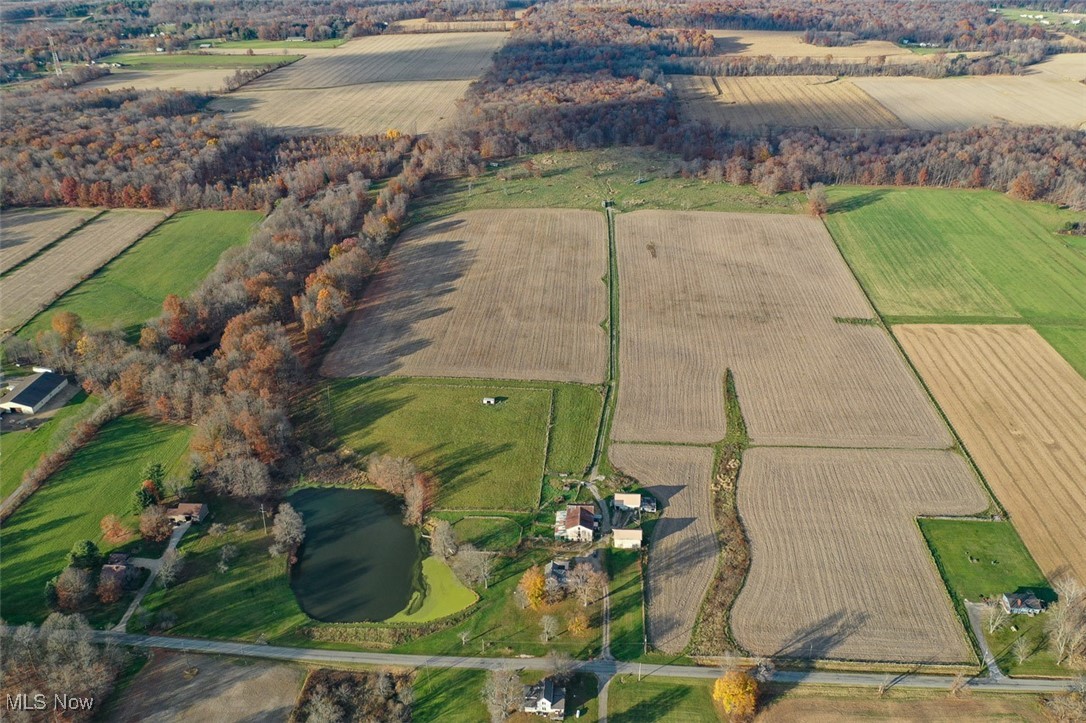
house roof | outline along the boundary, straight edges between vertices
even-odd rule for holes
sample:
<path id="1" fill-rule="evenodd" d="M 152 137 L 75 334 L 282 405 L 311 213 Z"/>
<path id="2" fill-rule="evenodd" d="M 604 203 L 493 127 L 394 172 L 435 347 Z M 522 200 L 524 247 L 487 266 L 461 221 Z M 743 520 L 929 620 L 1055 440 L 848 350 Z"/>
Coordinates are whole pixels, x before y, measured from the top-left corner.
<path id="1" fill-rule="evenodd" d="M 1042 603 L 1033 592 L 1024 592 L 1022 593 L 1005 593 L 1003 597 L 1007 600 L 1008 605 L 1013 608 L 1019 608 L 1042 609 Z"/>
<path id="2" fill-rule="evenodd" d="M 22 405 L 33 408 L 39 404 L 59 387 L 66 383 L 66 379 L 61 375 L 51 372 L 42 372 L 28 377 L 15 383 L 12 392 L 1 402 Z"/>
<path id="3" fill-rule="evenodd" d="M 586 505 L 572 505 L 567 507 L 566 520 L 566 528 L 567 530 L 577 526 L 582 526 L 593 530 L 595 521 L 593 509 Z"/>
<path id="4" fill-rule="evenodd" d="M 191 515 L 203 513 L 207 511 L 207 505 L 204 503 L 181 503 L 167 510 L 167 515 Z"/>
<path id="5" fill-rule="evenodd" d="M 637 493 L 615 493 L 614 498 L 616 503 L 632 507 L 638 507 L 641 503 L 641 495 Z"/>
<path id="6" fill-rule="evenodd" d="M 613 529 L 614 540 L 630 540 L 641 541 L 643 537 L 643 531 L 640 529 L 616 529 Z"/>
<path id="7" fill-rule="evenodd" d="M 533 685 L 524 685 L 524 700 L 526 707 L 536 707 L 540 700 L 546 700 L 552 709 L 560 709 L 564 708 L 565 689 L 552 678 L 548 677 Z"/>

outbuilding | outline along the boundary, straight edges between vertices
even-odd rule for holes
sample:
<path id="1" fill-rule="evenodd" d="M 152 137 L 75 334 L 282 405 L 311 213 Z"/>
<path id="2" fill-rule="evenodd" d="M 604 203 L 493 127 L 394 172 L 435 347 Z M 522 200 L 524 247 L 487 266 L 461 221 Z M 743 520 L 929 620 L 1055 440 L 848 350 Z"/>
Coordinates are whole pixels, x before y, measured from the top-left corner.
<path id="1" fill-rule="evenodd" d="M 0 399 L 0 410 L 26 414 L 35 414 L 68 385 L 67 378 L 52 372 L 40 372 L 18 380 L 11 384 Z"/>
<path id="2" fill-rule="evenodd" d="M 641 495 L 636 493 L 616 493 L 614 496 L 614 508 L 624 510 L 639 510 L 641 507 Z"/>
<path id="3" fill-rule="evenodd" d="M 640 549 L 642 545 L 643 533 L 641 529 L 614 529 L 613 532 L 612 544 L 614 548 L 623 549 Z"/>

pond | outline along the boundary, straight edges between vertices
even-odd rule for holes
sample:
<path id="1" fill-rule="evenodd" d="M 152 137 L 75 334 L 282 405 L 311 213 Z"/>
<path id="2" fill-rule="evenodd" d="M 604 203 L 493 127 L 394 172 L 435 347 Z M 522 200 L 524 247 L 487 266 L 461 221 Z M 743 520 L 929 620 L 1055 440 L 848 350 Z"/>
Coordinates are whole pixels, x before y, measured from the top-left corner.
<path id="1" fill-rule="evenodd" d="M 382 491 L 327 488 L 311 488 L 298 491 L 290 497 L 290 502 L 303 516 L 306 527 L 306 537 L 291 575 L 291 586 L 304 612 L 314 619 L 326 622 L 356 622 L 384 620 L 405 609 L 420 584 L 420 546 L 414 529 L 403 525 L 400 500 Z"/>

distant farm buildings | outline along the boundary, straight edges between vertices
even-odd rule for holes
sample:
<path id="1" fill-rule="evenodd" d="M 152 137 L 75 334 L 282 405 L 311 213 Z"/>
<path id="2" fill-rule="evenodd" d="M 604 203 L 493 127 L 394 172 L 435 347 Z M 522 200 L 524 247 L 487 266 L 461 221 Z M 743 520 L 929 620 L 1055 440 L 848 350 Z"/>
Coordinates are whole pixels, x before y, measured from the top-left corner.
<path id="1" fill-rule="evenodd" d="M 68 385 L 67 378 L 53 372 L 45 371 L 16 380 L 9 385 L 0 400 L 0 411 L 9 412 L 27 414 L 35 414 Z"/>

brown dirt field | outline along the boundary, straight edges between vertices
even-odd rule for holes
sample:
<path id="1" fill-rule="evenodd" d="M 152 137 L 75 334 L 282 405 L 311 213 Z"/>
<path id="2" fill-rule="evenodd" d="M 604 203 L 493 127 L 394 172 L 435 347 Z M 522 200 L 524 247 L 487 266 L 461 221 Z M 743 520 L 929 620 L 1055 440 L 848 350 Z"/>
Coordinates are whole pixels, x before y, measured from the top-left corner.
<path id="1" fill-rule="evenodd" d="M 103 88 L 113 90 L 132 88 L 139 90 L 150 90 L 157 89 L 215 93 L 222 90 L 225 80 L 233 75 L 234 71 L 227 69 L 138 70 L 121 68 L 112 70 L 110 75 L 84 84 L 83 89 L 98 89 Z"/>
<path id="2" fill-rule="evenodd" d="M 616 223 L 621 324 L 619 356 L 621 379 L 612 434 L 615 440 L 712 443 L 725 437 L 724 374 L 731 367 L 750 436 L 754 444 L 872 447 L 949 447 L 952 438 L 886 332 L 872 325 L 838 323 L 834 318 L 871 319 L 874 313 L 822 224 L 811 218 L 778 215 L 641 211 L 618 216 Z"/>
<path id="3" fill-rule="evenodd" d="M 0 272 L 5 273 L 14 267 L 100 212 L 94 209 L 12 209 L 0 211 Z"/>
<path id="4" fill-rule="evenodd" d="M 957 78 L 931 79 L 911 77 L 856 78 L 852 82 L 888 109 L 910 128 L 938 131 L 1001 123 L 1030 124 L 1086 128 L 1086 85 L 1049 72 L 1035 72 L 1021 76 L 976 76 Z"/>
<path id="5" fill-rule="evenodd" d="M 1031 71 L 1053 75 L 1076 82 L 1086 82 L 1086 53 L 1079 52 L 1075 53 L 1063 53 L 1050 57 L 1044 61 L 1030 67 Z M 1085 44 L 1084 41 L 1077 41 Z"/>
<path id="6" fill-rule="evenodd" d="M 463 96 L 472 81 L 466 80 L 435 81 L 372 83 L 330 89 L 253 91 L 245 88 L 217 99 L 212 103 L 213 109 L 231 113 L 234 118 L 251 121 L 278 128 L 295 135 L 329 134 L 344 135 L 364 135 L 380 133 L 392 129 L 411 134 L 429 133 L 439 128 L 456 115 L 458 100 Z"/>
<path id="7" fill-rule="evenodd" d="M 894 330 L 916 367 L 938 401 L 1040 567 L 1050 579 L 1070 569 L 1080 580 L 1086 580 L 1086 429 L 1086 381 L 1032 328 L 1025 326 L 906 325 Z"/>
<path id="8" fill-rule="evenodd" d="M 708 448 L 628 444 L 614 444 L 609 449 L 609 458 L 613 465 L 637 479 L 662 503 L 664 515 L 657 523 L 648 544 L 649 551 L 646 585 L 648 636 L 654 647 L 667 653 L 679 654 L 688 646 L 699 610 L 717 566 L 718 547 L 711 515 L 711 483 L 713 452 Z"/>
<path id="9" fill-rule="evenodd" d="M 669 76 L 670 80 L 682 100 L 682 112 L 689 119 L 727 125 L 731 130 L 754 131 L 766 128 L 816 127 L 827 129 L 892 129 L 905 127 L 899 119 L 850 80 L 819 76 L 734 77 L 708 78 L 701 76 Z"/>
<path id="10" fill-rule="evenodd" d="M 151 660 L 108 712 L 108 720 L 120 723 L 164 723 L 175 721 L 219 723 L 227 721 L 284 721 L 289 717 L 304 683 L 306 671 L 302 666 L 159 651 L 155 651 Z M 198 668 L 198 674 L 186 680 L 185 672 L 191 668 Z"/>
<path id="11" fill-rule="evenodd" d="M 9 275 L 4 280 L 3 306 L 0 312 L 0 330 L 9 331 L 19 327 L 53 302 L 56 298 L 88 276 L 138 240 L 166 218 L 162 211 L 140 211 L 124 210 L 108 212 L 90 222 Z"/>
<path id="12" fill-rule="evenodd" d="M 785 697 L 770 701 L 754 719 L 759 723 L 834 723 L 875 720 L 894 723 L 953 723 L 961 721 L 1004 721 L 1008 723 L 1046 720 L 1036 695 L 1007 695 L 999 696 L 975 694 L 952 699 L 942 692 L 923 697 L 916 694 L 891 692 L 881 699 L 869 690 L 850 691 L 844 694 L 805 693 L 796 689 Z"/>
<path id="13" fill-rule="evenodd" d="M 491 55 L 505 42 L 506 34 L 490 32 L 458 33 L 435 33 L 370 36 L 351 40 L 328 53 L 309 54 L 301 60 L 261 77 L 245 87 L 251 91 L 330 88 L 368 83 L 449 80 L 471 80 L 481 74 L 491 62 Z"/>
<path id="14" fill-rule="evenodd" d="M 607 269 L 606 229 L 603 214 L 580 209 L 470 211 L 411 229 L 398 242 L 338 341 L 326 357 L 321 372 L 333 377 L 390 375 L 474 377 L 599 383 L 605 379 L 608 339 L 600 324 L 607 316 L 607 289 L 601 280 Z"/>
<path id="15" fill-rule="evenodd" d="M 952 452 L 919 450 L 752 449 L 746 451 L 738 483 L 738 507 L 751 542 L 752 564 L 749 576 L 732 610 L 732 634 L 743 647 L 758 655 L 828 659 L 944 663 L 974 662 L 974 655 L 914 518 L 927 514 L 962 515 L 983 512 L 990 501 L 965 460 Z"/>
<path id="16" fill-rule="evenodd" d="M 820 47 L 803 42 L 803 31 L 774 31 L 713 29 L 708 31 L 715 39 L 714 55 L 733 56 L 769 56 L 800 59 L 809 58 L 824 60 L 829 54 L 838 62 L 857 61 L 884 56 L 888 62 L 921 62 L 930 56 L 920 56 L 891 42 L 870 40 L 843 47 Z"/>

